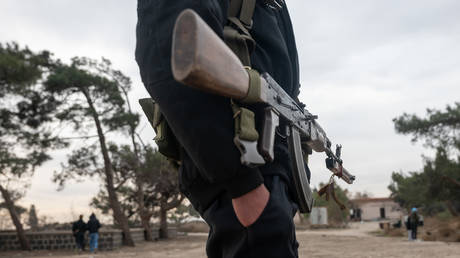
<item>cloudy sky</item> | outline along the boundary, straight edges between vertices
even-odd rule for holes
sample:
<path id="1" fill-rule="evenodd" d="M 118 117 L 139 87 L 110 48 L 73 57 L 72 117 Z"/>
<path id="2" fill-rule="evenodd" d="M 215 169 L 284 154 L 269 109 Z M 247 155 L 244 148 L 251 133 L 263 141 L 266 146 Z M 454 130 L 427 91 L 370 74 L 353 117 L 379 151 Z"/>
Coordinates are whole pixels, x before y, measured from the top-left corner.
<path id="1" fill-rule="evenodd" d="M 409 137 L 395 134 L 391 119 L 405 112 L 423 114 L 426 108 L 442 108 L 459 100 L 460 92 L 460 2 L 455 0 L 356 0 L 352 1 L 334 0 L 315 1 L 301 0 L 287 0 L 295 30 L 301 68 L 301 99 L 312 113 L 319 115 L 319 121 L 334 142 L 343 144 L 343 156 L 347 168 L 357 176 L 355 184 L 347 187 L 351 191 L 367 191 L 378 197 L 390 195 L 387 189 L 392 171 L 416 171 L 422 168 L 421 154 L 432 155 L 419 144 L 411 144 Z M 114 66 L 132 78 L 134 89 L 131 93 L 132 102 L 147 95 L 140 81 L 138 69 L 134 59 L 136 12 L 136 1 L 101 0 L 97 1 L 43 0 L 0 0 L 0 42 L 16 41 L 35 50 L 47 49 L 66 62 L 73 56 L 106 57 L 112 60 Z M 77 183 L 70 183 L 63 191 L 57 192 L 57 185 L 51 182 L 52 171 L 60 169 L 60 163 L 65 161 L 66 153 L 62 152 L 54 153 L 54 159 L 37 170 L 22 205 L 27 206 L 33 203 L 37 206 L 40 214 L 51 216 L 59 220 L 68 220 L 80 212 L 89 212 L 88 203 L 99 187 L 99 182 L 95 179 Z M 317 154 L 312 158 L 313 184 L 328 180 L 329 175 L 324 166 L 324 155 Z M 153 131 L 147 126 L 142 132 L 142 137 L 147 141 L 153 137 Z"/>

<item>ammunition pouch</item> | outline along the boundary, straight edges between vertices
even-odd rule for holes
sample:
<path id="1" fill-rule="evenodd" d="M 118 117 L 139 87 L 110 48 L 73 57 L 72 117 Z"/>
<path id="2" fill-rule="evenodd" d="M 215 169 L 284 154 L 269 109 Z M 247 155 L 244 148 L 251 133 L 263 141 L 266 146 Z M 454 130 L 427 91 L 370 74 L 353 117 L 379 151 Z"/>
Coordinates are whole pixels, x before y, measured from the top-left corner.
<path id="1" fill-rule="evenodd" d="M 169 159 L 176 161 L 180 161 L 180 145 L 168 124 L 166 120 L 161 112 L 159 105 L 153 99 L 149 98 L 146 98 L 138 100 L 141 106 L 151 125 L 155 131 L 156 135 L 154 140 L 158 147 L 158 151 Z"/>

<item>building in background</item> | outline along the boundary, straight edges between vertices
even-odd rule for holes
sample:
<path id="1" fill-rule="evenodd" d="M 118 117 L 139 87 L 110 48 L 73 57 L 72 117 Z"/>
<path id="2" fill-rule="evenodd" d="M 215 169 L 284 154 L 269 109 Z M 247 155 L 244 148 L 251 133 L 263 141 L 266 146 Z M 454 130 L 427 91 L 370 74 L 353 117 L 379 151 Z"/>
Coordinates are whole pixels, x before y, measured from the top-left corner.
<path id="1" fill-rule="evenodd" d="M 400 219 L 404 214 L 403 210 L 398 203 L 397 203 L 391 198 L 363 198 L 351 200 L 351 207 L 350 211 L 351 219 L 357 221 L 366 221 L 389 220 L 393 220 Z"/>

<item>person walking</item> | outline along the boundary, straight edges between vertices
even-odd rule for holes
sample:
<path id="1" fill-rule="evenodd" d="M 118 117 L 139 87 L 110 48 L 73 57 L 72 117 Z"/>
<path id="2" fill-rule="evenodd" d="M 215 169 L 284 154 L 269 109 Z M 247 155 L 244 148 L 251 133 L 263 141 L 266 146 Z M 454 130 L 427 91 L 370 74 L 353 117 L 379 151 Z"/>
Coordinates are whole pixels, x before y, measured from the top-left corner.
<path id="1" fill-rule="evenodd" d="M 87 226 L 85 222 L 83 220 L 83 215 L 79 215 L 79 220 L 74 222 L 72 226 L 72 230 L 75 240 L 78 251 L 80 252 L 85 250 L 85 231 L 87 230 Z"/>
<path id="2" fill-rule="evenodd" d="M 247 45 L 238 46 L 234 49 L 251 50 L 250 56 L 243 54 L 238 55 L 243 64 L 260 73 L 268 72 L 294 100 L 299 95 L 299 68 L 297 50 L 291 21 L 285 1 L 279 0 L 183 0 L 179 1 L 163 0 L 138 0 L 137 14 L 138 20 L 136 31 L 136 57 L 143 83 L 153 100 L 159 105 L 161 112 L 180 146 L 178 151 L 180 160 L 179 179 L 181 192 L 185 195 L 211 228 L 206 247 L 207 256 L 211 258 L 276 257 L 290 258 L 298 256 L 298 246 L 293 219 L 298 207 L 292 175 L 291 159 L 287 145 L 285 125 L 280 124 L 275 140 L 274 161 L 263 166 L 255 167 L 245 166 L 240 159 L 240 153 L 234 143 L 235 131 L 235 116 L 229 99 L 191 89 L 174 80 L 171 69 L 171 57 L 172 35 L 174 23 L 179 14 L 186 9 L 192 9 L 222 38 L 227 37 L 229 42 L 246 40 Z M 232 38 L 237 32 L 246 34 L 238 40 Z M 311 173 L 306 166 L 308 181 Z"/>
<path id="3" fill-rule="evenodd" d="M 90 252 L 94 252 L 97 251 L 98 246 L 99 232 L 98 232 L 101 225 L 99 221 L 96 217 L 94 213 L 92 213 L 87 224 L 87 229 L 88 227 L 90 241 L 89 244 L 90 248 Z"/>
<path id="4" fill-rule="evenodd" d="M 417 228 L 419 225 L 420 221 L 420 217 L 417 213 L 417 208 L 413 207 L 415 208 L 412 208 L 411 213 L 409 217 L 409 221 L 411 233 L 411 237 L 414 242 L 417 238 Z"/>

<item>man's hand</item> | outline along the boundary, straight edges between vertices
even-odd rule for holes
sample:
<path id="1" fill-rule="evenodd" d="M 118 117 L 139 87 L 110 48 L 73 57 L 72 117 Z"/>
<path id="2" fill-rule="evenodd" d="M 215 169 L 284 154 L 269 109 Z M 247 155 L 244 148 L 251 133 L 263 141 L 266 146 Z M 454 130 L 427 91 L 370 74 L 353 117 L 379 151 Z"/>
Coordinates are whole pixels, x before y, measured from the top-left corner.
<path id="1" fill-rule="evenodd" d="M 263 184 L 258 187 L 242 196 L 239 197 L 232 200 L 233 207 L 236 215 L 241 224 L 245 227 L 252 225 L 259 217 L 263 211 L 267 204 L 269 200 L 270 194 L 266 187 Z"/>

